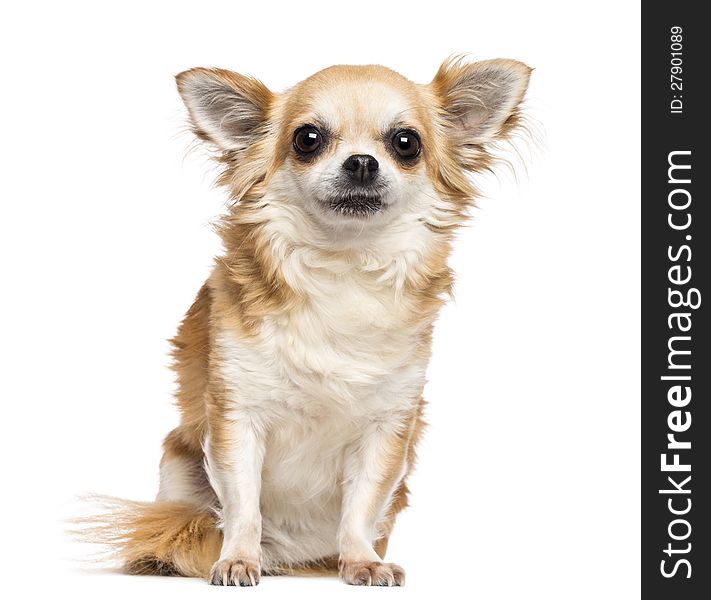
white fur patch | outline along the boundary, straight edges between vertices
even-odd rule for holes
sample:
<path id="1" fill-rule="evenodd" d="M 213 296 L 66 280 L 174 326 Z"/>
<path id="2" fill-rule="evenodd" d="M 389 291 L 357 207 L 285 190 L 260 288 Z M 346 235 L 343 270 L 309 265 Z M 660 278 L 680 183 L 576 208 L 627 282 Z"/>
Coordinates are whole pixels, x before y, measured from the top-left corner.
<path id="1" fill-rule="evenodd" d="M 256 337 L 245 338 L 224 328 L 215 339 L 226 388 L 234 403 L 228 418 L 236 423 L 247 421 L 264 445 L 261 497 L 264 565 L 302 562 L 338 554 L 337 533 L 341 518 L 343 480 L 358 477 L 352 470 L 356 464 L 369 464 L 380 440 L 372 437 L 371 431 L 392 432 L 400 428 L 416 406 L 425 380 L 426 361 L 415 356 L 421 332 L 407 322 L 412 312 L 401 286 L 416 259 L 424 228 L 418 223 L 418 234 L 402 224 L 403 240 L 394 235 L 388 247 L 372 245 L 360 253 L 357 264 L 345 257 L 326 260 L 318 248 L 289 249 L 285 234 L 302 235 L 297 229 L 308 225 L 300 221 L 285 222 L 283 211 L 269 222 L 280 231 L 275 233 L 273 248 L 280 256 L 283 274 L 295 290 L 308 294 L 309 301 L 285 316 L 266 317 Z M 367 501 L 378 478 L 366 470 L 353 504 L 353 523 L 364 523 Z M 372 545 L 375 529 L 359 532 L 359 540 Z"/>

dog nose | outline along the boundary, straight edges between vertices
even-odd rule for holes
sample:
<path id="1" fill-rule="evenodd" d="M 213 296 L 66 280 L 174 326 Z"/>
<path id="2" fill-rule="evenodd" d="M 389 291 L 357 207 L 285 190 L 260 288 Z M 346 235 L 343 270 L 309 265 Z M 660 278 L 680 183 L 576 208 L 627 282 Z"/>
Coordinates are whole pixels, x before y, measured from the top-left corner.
<path id="1" fill-rule="evenodd" d="M 372 182 L 376 175 L 379 167 L 378 161 L 372 155 L 351 155 L 342 165 L 352 179 L 361 184 L 366 184 Z"/>

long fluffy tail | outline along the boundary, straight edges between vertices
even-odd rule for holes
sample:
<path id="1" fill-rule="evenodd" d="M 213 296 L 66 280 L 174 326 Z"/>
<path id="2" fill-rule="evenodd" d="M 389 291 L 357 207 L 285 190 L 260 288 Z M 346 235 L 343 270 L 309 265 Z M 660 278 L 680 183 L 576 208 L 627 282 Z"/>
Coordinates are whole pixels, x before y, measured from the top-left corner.
<path id="1" fill-rule="evenodd" d="M 203 509 L 189 504 L 170 502 L 137 502 L 108 497 L 92 496 L 91 501 L 101 506 L 101 512 L 95 515 L 75 519 L 74 523 L 79 526 L 72 531 L 81 541 L 103 545 L 107 550 L 102 559 L 119 559 L 125 570 L 132 574 L 177 575 L 206 578 L 219 555 L 222 542 L 222 533 L 217 527 L 217 516 L 208 509 Z"/>

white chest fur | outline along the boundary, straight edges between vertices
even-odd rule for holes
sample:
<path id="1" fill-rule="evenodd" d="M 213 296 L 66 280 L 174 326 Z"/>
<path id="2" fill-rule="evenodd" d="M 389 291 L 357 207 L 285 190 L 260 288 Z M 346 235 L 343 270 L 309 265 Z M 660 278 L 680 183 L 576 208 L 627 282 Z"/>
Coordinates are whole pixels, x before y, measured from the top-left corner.
<path id="1" fill-rule="evenodd" d="M 425 361 L 415 358 L 421 334 L 420 329 L 412 324 L 408 301 L 397 288 L 378 280 L 378 274 L 353 271 L 347 273 L 315 272 L 311 276 L 309 294 L 302 304 L 285 314 L 266 318 L 255 337 L 242 337 L 229 330 L 221 331 L 216 341 L 220 352 L 223 378 L 233 390 L 236 410 L 250 412 L 273 424 L 287 414 L 292 418 L 297 413 L 308 420 L 376 418 L 409 410 L 419 394 L 424 380 Z"/>

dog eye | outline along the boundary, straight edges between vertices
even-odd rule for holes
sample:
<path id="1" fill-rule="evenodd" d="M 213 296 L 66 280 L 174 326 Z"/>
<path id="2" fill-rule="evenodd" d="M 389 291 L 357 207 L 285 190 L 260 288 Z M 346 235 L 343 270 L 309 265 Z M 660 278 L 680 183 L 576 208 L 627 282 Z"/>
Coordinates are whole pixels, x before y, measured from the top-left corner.
<path id="1" fill-rule="evenodd" d="M 294 136 L 293 144 L 295 149 L 302 154 L 309 154 L 315 152 L 321 145 L 323 141 L 323 136 L 319 130 L 315 127 L 310 125 L 306 125 L 297 130 Z"/>
<path id="2" fill-rule="evenodd" d="M 419 154 L 421 147 L 420 140 L 416 133 L 406 130 L 401 130 L 393 135 L 391 142 L 394 149 L 399 156 L 406 159 L 414 158 Z"/>

